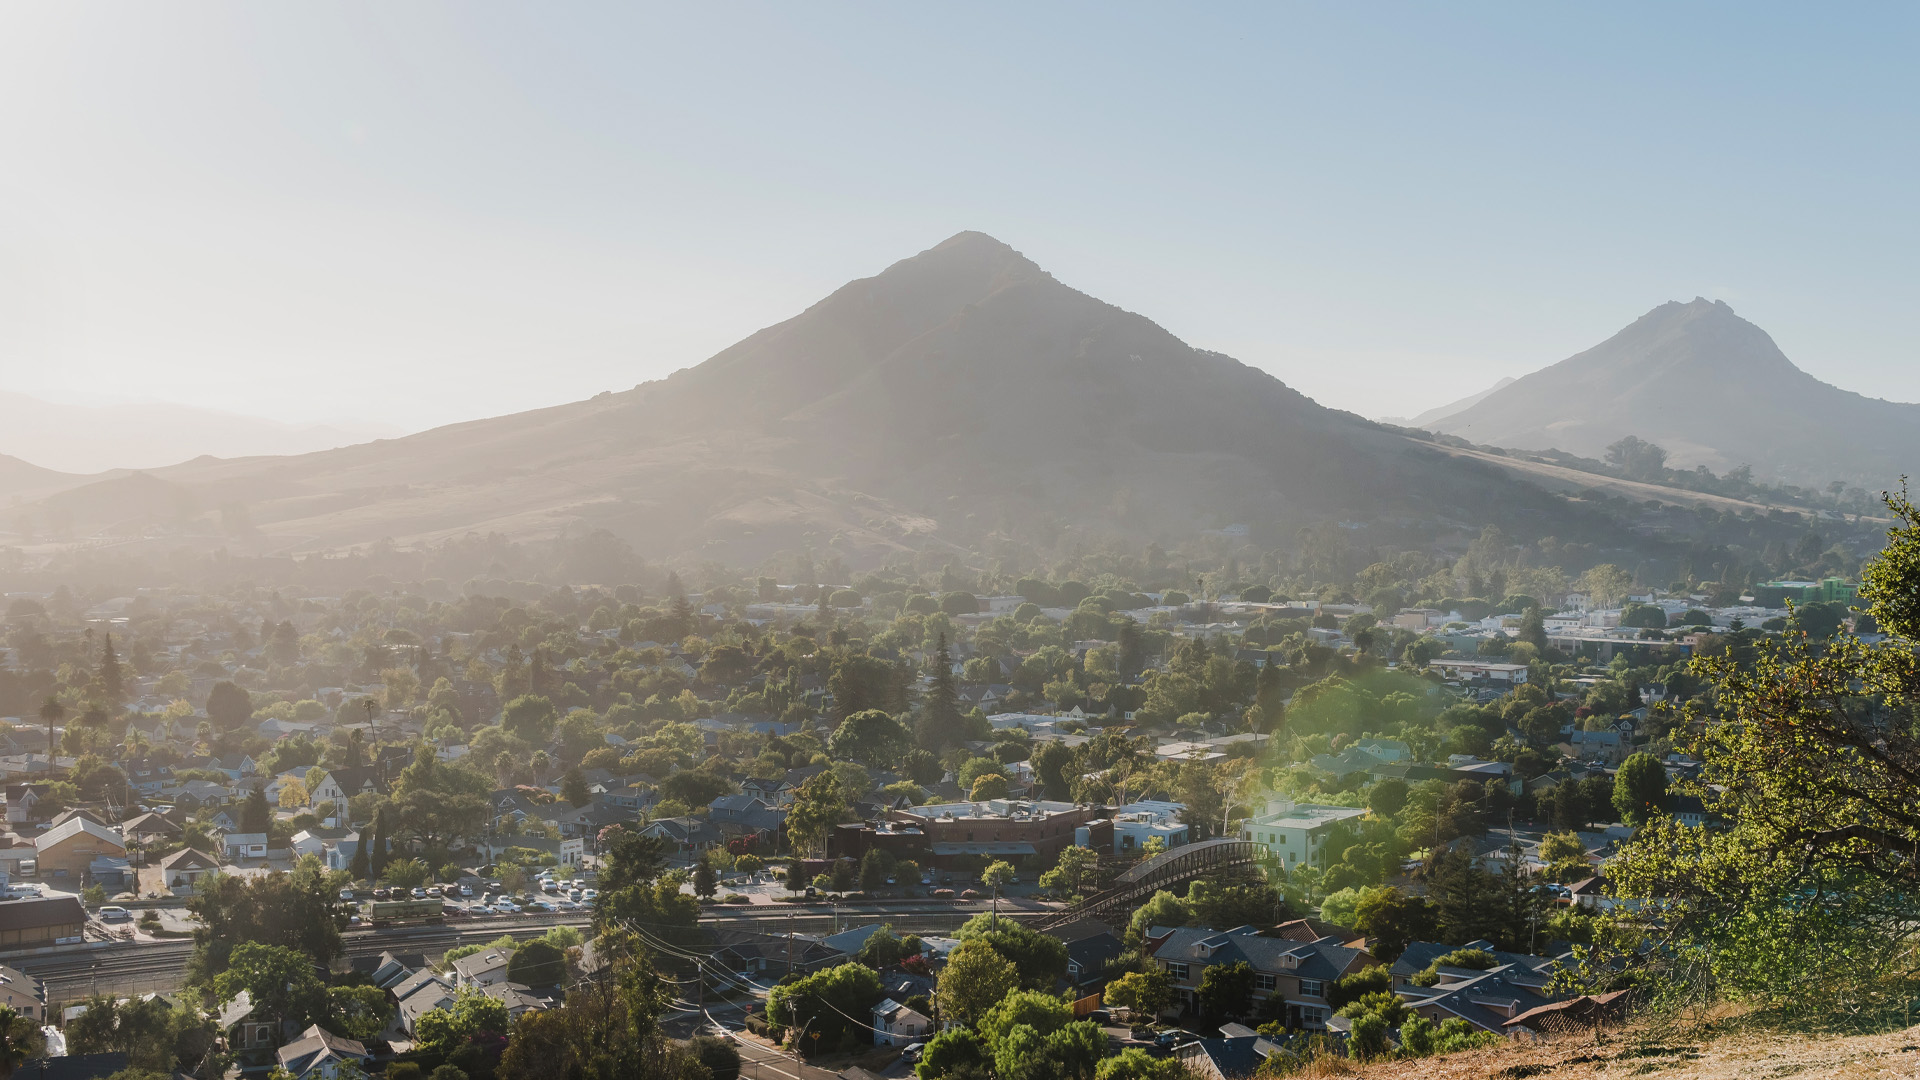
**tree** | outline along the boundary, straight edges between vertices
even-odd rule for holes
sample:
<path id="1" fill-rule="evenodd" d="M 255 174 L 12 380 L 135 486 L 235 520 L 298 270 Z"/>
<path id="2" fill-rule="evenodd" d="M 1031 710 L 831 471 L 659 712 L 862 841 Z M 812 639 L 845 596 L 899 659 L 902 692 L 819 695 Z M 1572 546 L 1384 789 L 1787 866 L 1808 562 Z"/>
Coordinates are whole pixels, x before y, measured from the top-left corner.
<path id="1" fill-rule="evenodd" d="M 67 715 L 68 709 L 55 697 L 49 696 L 43 701 L 38 713 L 40 719 L 47 725 L 48 760 L 51 766 L 54 756 L 56 743 L 54 735 L 55 728 Z"/>
<path id="2" fill-rule="evenodd" d="M 187 907 L 200 924 L 195 933 L 195 951 L 189 963 L 189 982 L 205 985 L 227 969 L 235 948 L 242 943 L 281 947 L 303 955 L 308 963 L 326 965 L 343 953 L 335 888 L 331 887 L 327 871 L 316 857 L 302 858 L 292 871 L 251 878 L 220 875 L 202 881 Z"/>
<path id="3" fill-rule="evenodd" d="M 1038 990 L 1014 990 L 987 1011 L 976 1024 L 976 1029 L 990 1044 L 997 1044 L 1017 1027 L 1025 1026 L 1044 1036 L 1065 1026 L 1073 1020 L 1073 1009 L 1054 994 Z"/>
<path id="4" fill-rule="evenodd" d="M 352 1039 L 366 1041 L 378 1037 L 392 1017 L 393 1010 L 385 992 L 378 987 L 367 985 L 330 987 L 327 992 L 328 1029 Z"/>
<path id="5" fill-rule="evenodd" d="M 788 813 L 787 830 L 798 850 L 813 851 L 823 849 L 829 831 L 847 816 L 848 808 L 838 780 L 831 772 L 823 772 L 807 779 L 796 793 Z"/>
<path id="6" fill-rule="evenodd" d="M 330 1013 L 327 990 L 309 959 L 294 949 L 254 942 L 242 942 L 232 950 L 229 967 L 213 980 L 214 997 L 224 1004 L 244 992 L 250 995 L 257 1017 L 282 1021 L 298 1029 L 327 1020 Z"/>
<path id="7" fill-rule="evenodd" d="M 561 795 L 569 803 L 576 808 L 585 806 L 593 800 L 584 774 L 578 766 L 569 769 L 563 776 L 561 784 Z"/>
<path id="8" fill-rule="evenodd" d="M 1618 468 L 1630 479 L 1648 481 L 1658 481 L 1665 477 L 1668 451 L 1655 444 L 1629 434 L 1606 447 L 1606 461 Z"/>
<path id="9" fill-rule="evenodd" d="M 248 795 L 242 804 L 239 823 L 241 832 L 263 834 L 267 832 L 272 821 L 272 812 L 262 789 L 255 788 Z"/>
<path id="10" fill-rule="evenodd" d="M 103 695 L 109 703 L 119 703 L 124 697 L 124 679 L 122 670 L 113 646 L 111 632 L 104 636 L 102 655 L 96 676 Z"/>
<path id="11" fill-rule="evenodd" d="M 1127 1008 L 1130 1012 L 1154 1019 L 1173 1002 L 1173 989 L 1169 975 L 1162 969 L 1156 967 L 1144 972 L 1130 972 L 1109 983 L 1104 992 L 1106 1002 L 1111 1005 Z"/>
<path id="12" fill-rule="evenodd" d="M 1005 776 L 995 772 L 983 773 L 975 778 L 969 795 L 970 801 L 981 802 L 1007 798 L 1009 785 Z"/>
<path id="13" fill-rule="evenodd" d="M 532 745 L 544 745 L 550 740 L 557 718 L 557 713 L 550 698 L 535 694 L 527 694 L 511 699 L 503 709 L 501 727 L 508 733 Z"/>
<path id="14" fill-rule="evenodd" d="M 1368 808 L 1375 814 L 1383 818 L 1391 818 L 1399 814 L 1406 804 L 1409 792 L 1408 786 L 1404 780 L 1392 777 L 1375 782 L 1367 792 Z"/>
<path id="15" fill-rule="evenodd" d="M 1039 880 L 1040 886 L 1058 895 L 1072 897 L 1094 886 L 1099 859 L 1099 853 L 1088 847 L 1070 846 L 1063 849 L 1056 867 L 1042 874 Z"/>
<path id="16" fill-rule="evenodd" d="M 1073 788 L 1066 772 L 1074 763 L 1074 753 L 1061 742 L 1048 741 L 1035 749 L 1030 759 L 1035 775 L 1044 786 L 1048 797 L 1058 800 L 1071 800 Z"/>
<path id="17" fill-rule="evenodd" d="M 994 1062 L 988 1048 L 978 1034 L 966 1027 L 955 1027 L 937 1033 L 928 1042 L 916 1070 L 919 1080 L 942 1080 L 950 1077 L 965 1080 L 984 1080 Z"/>
<path id="18" fill-rule="evenodd" d="M 567 974 L 566 955 L 561 949 L 546 941 L 536 939 L 520 945 L 509 959 L 508 980 L 532 987 L 544 987 L 557 986 L 564 982 Z"/>
<path id="19" fill-rule="evenodd" d="M 1243 960 L 1228 964 L 1212 964 L 1204 970 L 1198 995 L 1201 1009 L 1208 1017 L 1228 1021 L 1246 1016 L 1252 1010 L 1252 996 L 1255 985 L 1255 974 L 1251 966 Z"/>
<path id="20" fill-rule="evenodd" d="M 248 723 L 253 716 L 253 705 L 247 692 L 232 682 L 223 680 L 214 684 L 204 710 L 218 731 L 232 731 Z"/>
<path id="21" fill-rule="evenodd" d="M 861 859 L 858 872 L 861 891 L 871 894 L 877 892 L 887 884 L 887 878 L 892 871 L 894 861 L 886 853 L 877 848 L 870 848 Z"/>
<path id="22" fill-rule="evenodd" d="M 865 1032 L 858 1026 L 884 994 L 878 975 L 864 965 L 849 962 L 775 987 L 769 992 L 767 1016 L 771 1022 L 785 1028 L 806 1029 L 810 1036 L 819 1036 L 812 1045 L 802 1044 L 803 1051 L 810 1052 L 817 1048 L 839 1048 Z"/>
<path id="23" fill-rule="evenodd" d="M 689 1047 L 693 1055 L 707 1070 L 710 1080 L 737 1080 L 741 1073 L 742 1057 L 733 1039 L 707 1035 L 699 1035 L 690 1040 Z"/>
<path id="24" fill-rule="evenodd" d="M 717 876 L 712 866 L 705 861 L 701 861 L 693 868 L 692 883 L 695 894 L 703 899 L 710 899 L 716 894 L 718 885 Z"/>
<path id="25" fill-rule="evenodd" d="M 1010 920 L 997 920 L 991 914 L 984 913 L 971 917 L 954 935 L 961 940 L 982 939 L 999 954 L 1015 964 L 1021 985 L 1036 989 L 1050 989 L 1066 975 L 1068 959 L 1065 944 L 1059 939 Z"/>
<path id="26" fill-rule="evenodd" d="M 430 870 L 424 862 L 413 858 L 403 858 L 392 862 L 385 869 L 384 878 L 389 885 L 401 889 L 411 889 L 425 885 L 430 875 Z"/>
<path id="27" fill-rule="evenodd" d="M 1103 1060 L 1097 1068 L 1096 1080 L 1186 1080 L 1190 1075 L 1187 1065 L 1178 1058 L 1157 1058 L 1135 1046 Z"/>
<path id="28" fill-rule="evenodd" d="M 1412 941 L 1430 939 L 1437 931 L 1437 914 L 1426 898 L 1411 896 L 1396 887 L 1365 891 L 1356 905 L 1353 929 L 1374 940 L 1373 954 L 1381 959 L 1390 962 L 1398 957 Z"/>
<path id="29" fill-rule="evenodd" d="M 1003 957 L 984 939 L 965 940 L 950 954 L 948 964 L 941 970 L 936 990 L 943 1018 L 965 1024 L 974 1024 L 1019 984 L 1019 975 L 1013 963 Z"/>
<path id="30" fill-rule="evenodd" d="M 938 637 L 937 647 L 928 668 L 931 682 L 923 698 L 920 718 L 915 731 L 915 742 L 922 749 L 936 753 L 959 740 L 961 728 L 961 711 L 959 707 L 958 691 L 953 678 L 951 656 L 944 631 Z"/>
<path id="31" fill-rule="evenodd" d="M 1616 607 L 1627 595 L 1633 584 L 1633 576 L 1614 564 L 1598 564 L 1582 574 L 1578 582 L 1579 587 L 1588 594 L 1596 607 L 1605 608 Z"/>
<path id="32" fill-rule="evenodd" d="M 874 767 L 884 766 L 900 760 L 909 745 L 909 734 L 906 727 L 880 709 L 869 709 L 850 715 L 840 723 L 829 738 L 828 749 L 833 756 L 852 759 Z"/>
<path id="33" fill-rule="evenodd" d="M 1636 752 L 1623 762 L 1616 775 L 1612 801 L 1623 823 L 1638 827 L 1665 811 L 1668 781 L 1664 767 L 1659 760 L 1644 752 Z"/>
<path id="34" fill-rule="evenodd" d="M 470 988 L 461 988 L 453 1004 L 428 1011 L 416 1021 L 414 1034 L 416 1047 L 431 1057 L 447 1059 L 478 1038 L 505 1036 L 512 1028 L 504 1003 Z"/>
<path id="35" fill-rule="evenodd" d="M 1012 865 L 1002 860 L 994 860 L 982 871 L 981 878 L 982 883 L 988 885 L 993 894 L 993 913 L 997 923 L 998 898 L 1001 888 L 1012 881 L 1017 876 Z"/>

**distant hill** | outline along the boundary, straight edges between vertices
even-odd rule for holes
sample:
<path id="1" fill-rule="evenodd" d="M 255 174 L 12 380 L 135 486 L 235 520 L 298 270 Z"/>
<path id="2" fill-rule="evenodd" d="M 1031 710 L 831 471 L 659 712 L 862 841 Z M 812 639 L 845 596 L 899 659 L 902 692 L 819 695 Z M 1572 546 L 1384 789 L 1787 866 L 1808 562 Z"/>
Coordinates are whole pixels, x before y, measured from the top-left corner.
<path id="1" fill-rule="evenodd" d="M 1380 417 L 1381 422 L 1404 427 L 1423 428 L 1432 422 L 1462 411 L 1468 408 L 1516 381 L 1514 377 L 1503 377 L 1490 387 L 1479 392 L 1408 418 L 1392 417 Z"/>
<path id="2" fill-rule="evenodd" d="M 1559 449 L 1594 459 L 1604 457 L 1606 446 L 1629 434 L 1656 443 L 1670 451 L 1669 465 L 1682 468 L 1704 465 L 1718 472 L 1747 463 L 1759 478 L 1818 486 L 1837 478 L 1876 488 L 1920 469 L 1920 406 L 1874 399 L 1826 384 L 1796 367 L 1762 329 L 1736 315 L 1723 301 L 1662 304 L 1596 347 L 1521 378 L 1477 400 L 1414 424 L 1481 444 L 1527 450 Z"/>
<path id="3" fill-rule="evenodd" d="M 351 429 L 327 425 L 289 425 L 270 420 L 163 402 L 93 406 L 52 403 L 18 393 L 0 391 L 0 452 L 56 470 L 74 473 L 95 473 L 115 469 L 155 468 L 184 462 L 200 456 L 229 457 L 296 454 L 347 445 L 384 433 L 373 427 Z"/>
<path id="4" fill-rule="evenodd" d="M 1579 528 L 1589 511 L 1480 462 L 1452 456 L 1356 416 L 1321 407 L 1255 367 L 1190 347 L 1150 321 L 1070 289 L 1009 247 L 981 233 L 962 233 L 875 276 L 850 283 L 801 313 L 668 378 L 576 403 L 296 457 L 192 462 L 59 495 L 66 515 L 93 528 L 121 530 L 239 508 L 264 540 L 285 550 L 334 549 L 378 540 L 429 541 L 475 532 L 537 539 L 607 528 L 647 555 L 710 558 L 742 566 L 779 551 L 831 548 L 852 557 L 905 548 L 988 550 L 997 543 L 1048 551 L 1115 539 L 1181 541 L 1230 523 L 1289 540 L 1300 525 L 1331 519 L 1424 543 L 1441 531 L 1501 523 L 1520 535 Z"/>

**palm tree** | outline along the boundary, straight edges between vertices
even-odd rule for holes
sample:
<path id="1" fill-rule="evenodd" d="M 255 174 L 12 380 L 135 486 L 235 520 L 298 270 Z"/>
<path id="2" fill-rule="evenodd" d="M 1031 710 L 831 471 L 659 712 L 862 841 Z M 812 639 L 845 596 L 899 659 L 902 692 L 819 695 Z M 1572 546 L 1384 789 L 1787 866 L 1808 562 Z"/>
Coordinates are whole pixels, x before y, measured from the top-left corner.
<path id="1" fill-rule="evenodd" d="M 45 1038 L 39 1026 L 31 1019 L 4 1005 L 0 1005 L 0 1080 L 10 1077 L 19 1066 L 45 1053 Z"/>
<path id="2" fill-rule="evenodd" d="M 995 860 L 984 869 L 981 875 L 981 881 L 990 886 L 993 892 L 993 921 L 997 926 L 998 897 L 1001 887 L 1012 879 L 1015 873 L 1014 868 L 1004 860 Z"/>
<path id="3" fill-rule="evenodd" d="M 38 716 L 47 724 L 49 771 L 53 768 L 55 749 L 54 730 L 57 724 L 66 717 L 68 710 L 56 697 L 49 696 L 40 707 Z"/>

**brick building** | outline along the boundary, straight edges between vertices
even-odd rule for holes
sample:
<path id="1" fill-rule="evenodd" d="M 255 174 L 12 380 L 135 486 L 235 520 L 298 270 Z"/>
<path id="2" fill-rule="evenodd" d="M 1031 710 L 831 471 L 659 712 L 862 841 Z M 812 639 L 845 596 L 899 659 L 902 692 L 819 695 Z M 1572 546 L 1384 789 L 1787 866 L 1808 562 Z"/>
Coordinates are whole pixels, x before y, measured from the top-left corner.
<path id="1" fill-rule="evenodd" d="M 1063 849 L 1074 844 L 1076 829 L 1093 820 L 1108 817 L 1105 808 L 1039 800 L 995 800 L 924 805 L 890 814 L 896 830 L 902 826 L 919 829 L 935 866 L 950 867 L 956 858 L 970 856 L 1017 861 L 1031 856 L 1038 866 L 1053 867 Z"/>

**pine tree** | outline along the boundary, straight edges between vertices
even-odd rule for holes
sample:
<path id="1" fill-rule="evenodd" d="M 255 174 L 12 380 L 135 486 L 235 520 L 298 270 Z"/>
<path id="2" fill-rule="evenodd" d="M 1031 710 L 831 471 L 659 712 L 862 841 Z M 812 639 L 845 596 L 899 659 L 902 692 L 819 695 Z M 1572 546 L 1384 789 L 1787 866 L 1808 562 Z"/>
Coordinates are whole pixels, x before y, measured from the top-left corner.
<path id="1" fill-rule="evenodd" d="M 916 728 L 916 743 L 922 748 L 937 752 L 959 738 L 961 715 L 957 690 L 952 671 L 952 659 L 943 631 L 939 636 L 930 671 L 932 682 L 923 699 L 923 714 Z"/>
<path id="2" fill-rule="evenodd" d="M 241 814 L 241 831 L 248 833 L 266 833 L 270 827 L 271 813 L 264 792 L 260 789 L 256 789 L 249 793 L 242 807 Z"/>
<path id="3" fill-rule="evenodd" d="M 113 646 L 111 634 L 107 633 L 104 638 L 104 646 L 97 677 L 103 691 L 110 702 L 117 703 L 122 700 L 124 692 L 123 674 Z"/>
<path id="4" fill-rule="evenodd" d="M 349 871 L 356 881 L 367 881 L 372 879 L 369 851 L 372 844 L 373 834 L 371 827 L 363 831 L 357 843 L 350 864 Z"/>
<path id="5" fill-rule="evenodd" d="M 1518 632 L 1518 640 L 1533 644 L 1542 654 L 1548 648 L 1549 642 L 1541 609 L 1536 606 L 1529 606 L 1524 613 L 1521 625 Z"/>
<path id="6" fill-rule="evenodd" d="M 370 878 L 377 880 L 384 872 L 389 860 L 389 827 L 387 810 L 383 806 L 375 815 L 371 831 L 372 835 L 370 859 Z"/>

